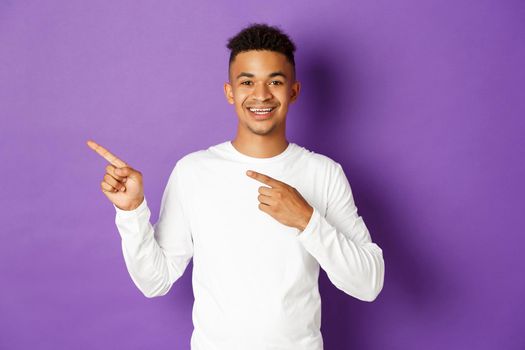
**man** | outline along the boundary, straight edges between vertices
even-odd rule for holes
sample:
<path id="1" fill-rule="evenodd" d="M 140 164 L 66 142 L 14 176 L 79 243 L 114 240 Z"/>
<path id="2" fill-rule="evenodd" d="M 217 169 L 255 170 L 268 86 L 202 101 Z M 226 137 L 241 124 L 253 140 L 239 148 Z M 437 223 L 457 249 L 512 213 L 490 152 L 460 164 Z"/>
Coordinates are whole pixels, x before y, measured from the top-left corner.
<path id="1" fill-rule="evenodd" d="M 295 44 L 280 29 L 263 24 L 254 24 L 242 30 L 227 43 L 230 50 L 229 81 L 223 85 L 227 101 L 234 106 L 239 120 L 235 139 L 188 154 L 175 163 L 162 197 L 159 219 L 153 227 L 149 221 L 150 213 L 143 191 L 142 174 L 91 140 L 87 144 L 109 161 L 101 186 L 103 192 L 114 205 L 116 212 L 115 221 L 121 236 L 124 259 L 133 282 L 147 298 L 165 295 L 193 257 L 193 288 L 195 299 L 193 309 L 194 330 L 191 339 L 192 350 L 324 349 L 320 330 L 321 302 L 318 287 L 319 266 L 323 268 L 332 283 L 347 294 L 364 301 L 373 301 L 383 288 L 384 264 L 381 248 L 373 242 L 362 217 L 358 216 L 349 183 L 340 164 L 326 156 L 308 150 L 286 139 L 285 128 L 288 108 L 299 96 L 300 84 L 296 79 L 294 58 Z"/>

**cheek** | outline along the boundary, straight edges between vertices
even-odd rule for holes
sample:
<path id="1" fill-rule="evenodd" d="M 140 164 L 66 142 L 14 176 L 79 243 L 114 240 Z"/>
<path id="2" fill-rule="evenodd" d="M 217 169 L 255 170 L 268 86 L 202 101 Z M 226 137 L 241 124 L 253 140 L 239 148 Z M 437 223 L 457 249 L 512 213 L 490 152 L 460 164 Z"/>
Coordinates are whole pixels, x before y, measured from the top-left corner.
<path id="1" fill-rule="evenodd" d="M 291 91 L 285 90 L 283 88 L 283 90 L 279 92 L 276 96 L 278 98 L 282 105 L 287 105 L 290 103 L 291 97 Z"/>
<path id="2" fill-rule="evenodd" d="M 244 110 L 243 100 L 236 98 L 234 102 L 235 108 L 236 110 L 240 112 Z"/>
<path id="3" fill-rule="evenodd" d="M 234 99 L 236 107 L 242 109 L 246 99 L 247 98 L 246 94 L 241 93 L 243 92 L 238 92 L 235 96 L 234 94 Z"/>

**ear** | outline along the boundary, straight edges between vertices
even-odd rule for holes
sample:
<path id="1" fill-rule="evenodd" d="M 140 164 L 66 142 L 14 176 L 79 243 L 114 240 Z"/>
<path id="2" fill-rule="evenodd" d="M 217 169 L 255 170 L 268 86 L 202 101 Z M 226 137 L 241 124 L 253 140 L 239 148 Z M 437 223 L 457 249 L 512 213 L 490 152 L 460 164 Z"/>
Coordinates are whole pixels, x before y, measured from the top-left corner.
<path id="1" fill-rule="evenodd" d="M 300 91 L 301 85 L 299 81 L 295 81 L 292 85 L 291 90 L 291 102 L 295 102 L 299 95 Z"/>
<path id="2" fill-rule="evenodd" d="M 233 90 L 231 85 L 229 82 L 225 82 L 224 85 L 224 90 L 225 96 L 229 104 L 234 104 Z"/>

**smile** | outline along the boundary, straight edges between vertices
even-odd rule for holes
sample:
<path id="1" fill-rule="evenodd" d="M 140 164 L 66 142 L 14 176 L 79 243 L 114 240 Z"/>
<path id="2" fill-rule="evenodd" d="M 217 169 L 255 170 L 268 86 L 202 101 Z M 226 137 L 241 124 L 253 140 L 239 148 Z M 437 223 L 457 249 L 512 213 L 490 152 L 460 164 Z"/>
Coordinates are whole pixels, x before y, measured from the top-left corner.
<path id="1" fill-rule="evenodd" d="M 251 108 L 247 108 L 253 113 L 259 115 L 264 115 L 268 114 L 274 110 L 275 108 L 276 107 L 262 108 L 249 107 Z"/>

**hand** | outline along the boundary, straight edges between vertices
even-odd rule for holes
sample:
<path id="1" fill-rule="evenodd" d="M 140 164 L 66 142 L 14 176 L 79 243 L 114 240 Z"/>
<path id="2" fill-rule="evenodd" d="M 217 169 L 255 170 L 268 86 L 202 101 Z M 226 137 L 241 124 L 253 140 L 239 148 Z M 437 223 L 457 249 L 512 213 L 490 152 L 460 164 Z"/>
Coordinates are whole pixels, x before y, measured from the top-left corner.
<path id="1" fill-rule="evenodd" d="M 295 227 L 302 231 L 307 225 L 313 212 L 313 209 L 297 190 L 292 186 L 263 174 L 252 171 L 248 171 L 247 175 L 271 187 L 261 186 L 258 190 L 259 194 L 258 198 L 260 202 L 259 209 L 267 213 L 281 223 L 288 226 Z"/>
<path id="2" fill-rule="evenodd" d="M 125 210 L 132 210 L 137 208 L 142 202 L 144 198 L 142 175 L 140 172 L 134 169 L 103 147 L 91 140 L 87 140 L 87 145 L 111 163 L 106 166 L 106 173 L 101 184 L 102 191 L 111 202 L 120 209 Z"/>

